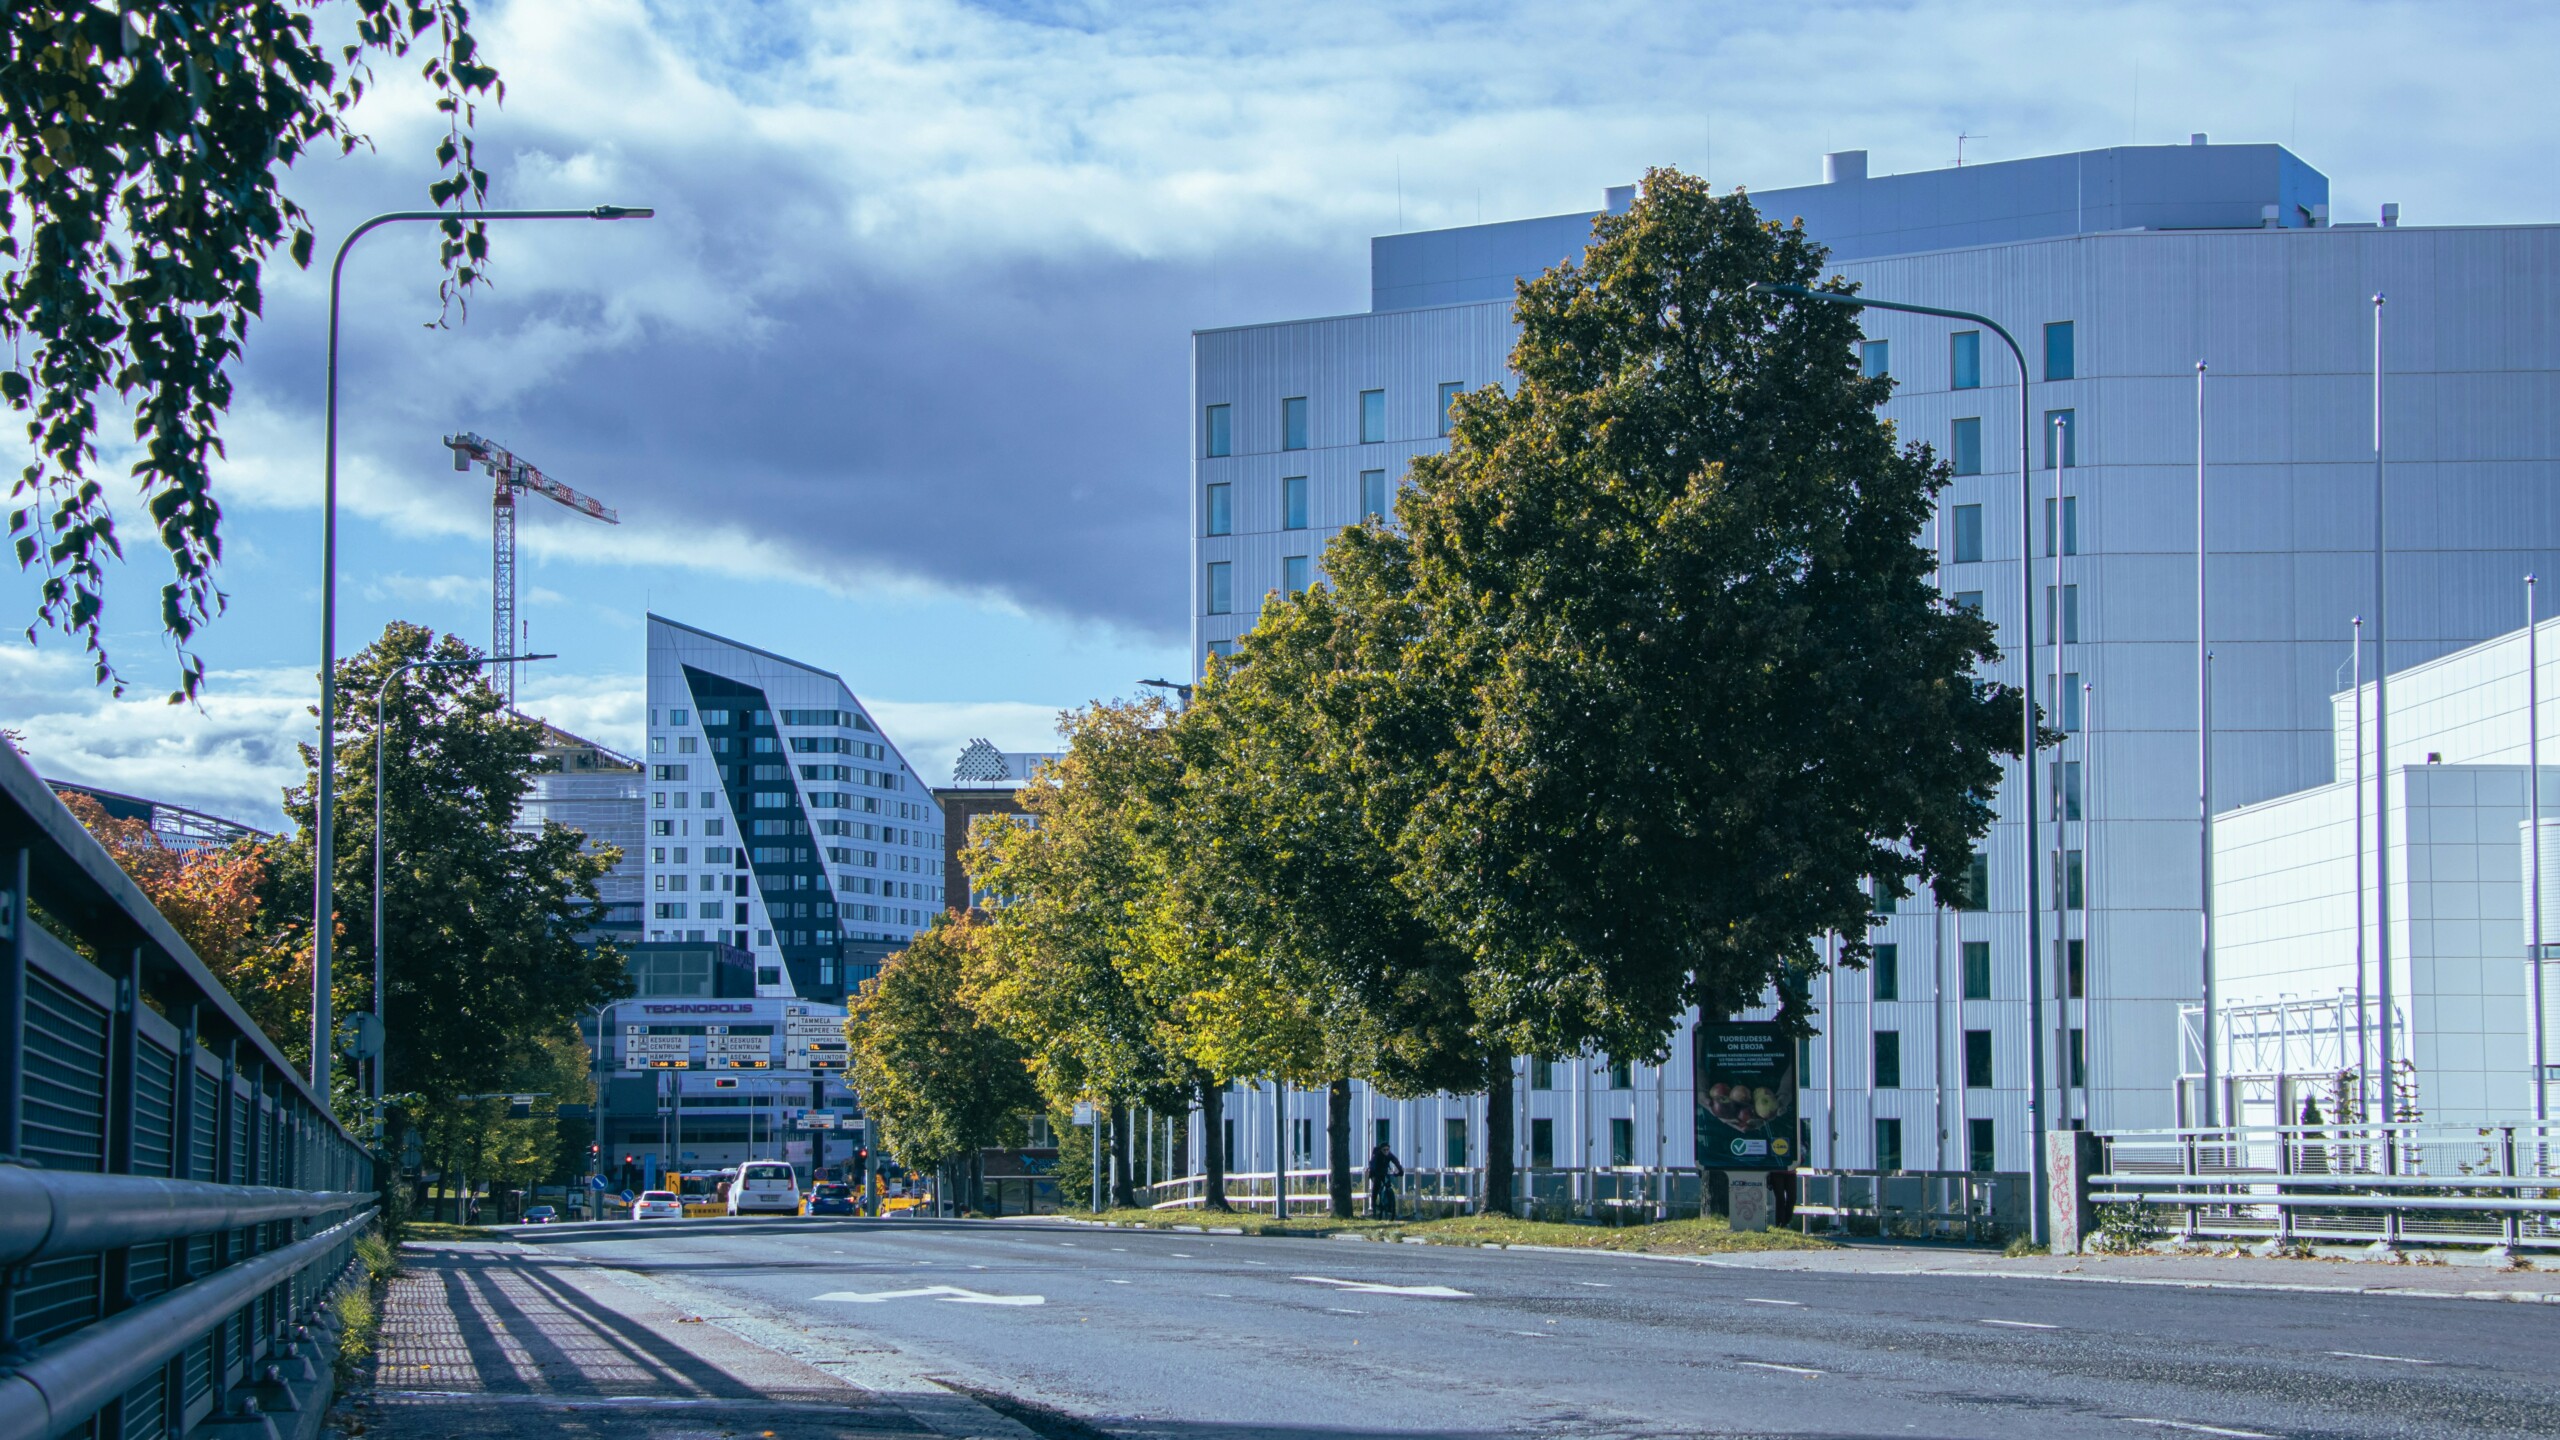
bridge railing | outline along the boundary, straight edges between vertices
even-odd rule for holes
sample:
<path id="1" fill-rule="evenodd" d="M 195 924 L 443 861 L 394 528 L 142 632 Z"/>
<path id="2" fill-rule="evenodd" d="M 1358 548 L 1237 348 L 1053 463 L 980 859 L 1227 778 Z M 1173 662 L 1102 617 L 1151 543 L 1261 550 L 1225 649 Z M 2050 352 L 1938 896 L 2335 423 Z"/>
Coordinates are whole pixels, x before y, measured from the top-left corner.
<path id="1" fill-rule="evenodd" d="M 324 1404 L 335 1338 L 328 1300 L 351 1273 L 354 1242 L 373 1221 L 370 1156 L 103 850 L 14 751 L 0 743 L 0 1436 L 272 1434 L 262 1413 Z"/>

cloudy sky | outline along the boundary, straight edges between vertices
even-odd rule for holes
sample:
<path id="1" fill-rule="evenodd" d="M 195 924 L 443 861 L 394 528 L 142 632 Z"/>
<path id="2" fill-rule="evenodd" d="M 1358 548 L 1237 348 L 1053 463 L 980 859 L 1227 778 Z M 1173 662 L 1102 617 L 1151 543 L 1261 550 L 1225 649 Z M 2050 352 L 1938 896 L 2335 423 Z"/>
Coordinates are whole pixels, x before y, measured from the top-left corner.
<path id="1" fill-rule="evenodd" d="M 526 675 L 525 708 L 624 749 L 640 743 L 642 614 L 649 609 L 841 672 L 932 771 L 972 735 L 1039 748 L 1056 711 L 1185 664 L 1187 338 L 1192 329 L 1364 308 L 1370 235 L 1596 208 L 1603 188 L 1665 163 L 1757 189 L 1814 181 L 1825 150 L 1867 148 L 1879 173 L 1974 160 L 2211 135 L 2287 144 L 2329 175 L 2340 220 L 2398 200 L 2410 224 L 2560 221 L 2547 56 L 2560 51 L 2555 7 L 2485 3 L 1962 3 L 1164 4 L 930 0 L 515 0 L 478 7 L 508 97 L 479 127 L 495 205 L 655 205 L 652 223 L 521 225 L 498 233 L 495 281 L 458 328 L 432 330 L 436 273 L 425 229 L 371 237 L 348 269 L 341 651 L 403 617 L 487 641 L 487 481 L 453 474 L 440 435 L 475 429 L 620 509 L 617 528 L 536 503 L 524 513 L 522 593 L 533 647 L 563 657 Z M 150 622 L 164 568 L 137 530 L 111 600 L 116 654 L 142 699 L 110 701 L 61 636 L 0 640 L 0 711 L 46 771 L 272 824 L 306 719 L 315 660 L 323 275 L 278 269 L 227 430 L 228 611 L 202 649 L 215 674 L 200 708 L 159 704 L 175 671 Z M 369 212 L 421 204 L 436 126 L 420 94 L 388 68 L 362 116 L 376 149 L 305 161 L 289 181 L 330 240 Z M 31 581 L 0 579 L 13 633 L 32 611 Z"/>

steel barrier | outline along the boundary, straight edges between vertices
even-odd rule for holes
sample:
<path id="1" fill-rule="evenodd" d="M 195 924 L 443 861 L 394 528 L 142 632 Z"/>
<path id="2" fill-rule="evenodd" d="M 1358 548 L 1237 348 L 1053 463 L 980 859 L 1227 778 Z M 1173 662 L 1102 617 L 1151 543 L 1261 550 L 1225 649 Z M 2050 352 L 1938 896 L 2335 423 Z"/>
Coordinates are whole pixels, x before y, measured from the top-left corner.
<path id="1" fill-rule="evenodd" d="M 0 1226 L 0 1436 L 112 1436 L 275 1435 L 272 1412 L 306 1412 L 325 1398 L 335 1335 L 327 1301 L 352 1270 L 354 1242 L 373 1220 L 372 1160 L 128 878 L 12 749 L 0 743 L 0 1037 Z"/>
<path id="2" fill-rule="evenodd" d="M 2026 1232 L 2030 1176 L 2018 1172 L 1798 1170 L 1795 1215 L 1799 1228 L 1902 1238 L 1960 1239 L 1975 1242 L 2004 1239 Z"/>
<path id="3" fill-rule="evenodd" d="M 2560 1250 L 2560 1125 L 2526 1122 L 2479 1127 L 2414 1124 L 2327 1124 L 2101 1132 L 2098 1171 L 2089 1177 L 2087 1200 L 2123 1244 L 2160 1237 L 2270 1241 L 2501 1246 Z"/>

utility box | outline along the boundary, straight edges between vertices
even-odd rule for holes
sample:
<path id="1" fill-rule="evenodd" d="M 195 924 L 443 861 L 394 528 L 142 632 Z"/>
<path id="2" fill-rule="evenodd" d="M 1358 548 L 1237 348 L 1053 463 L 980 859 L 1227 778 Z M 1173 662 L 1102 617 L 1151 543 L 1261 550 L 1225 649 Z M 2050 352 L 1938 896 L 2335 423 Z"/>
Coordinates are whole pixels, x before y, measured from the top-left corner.
<path id="1" fill-rule="evenodd" d="M 1766 1172 L 1728 1172 L 1729 1227 L 1736 1232 L 1758 1232 L 1768 1230 L 1771 1221 L 1772 1199 Z"/>

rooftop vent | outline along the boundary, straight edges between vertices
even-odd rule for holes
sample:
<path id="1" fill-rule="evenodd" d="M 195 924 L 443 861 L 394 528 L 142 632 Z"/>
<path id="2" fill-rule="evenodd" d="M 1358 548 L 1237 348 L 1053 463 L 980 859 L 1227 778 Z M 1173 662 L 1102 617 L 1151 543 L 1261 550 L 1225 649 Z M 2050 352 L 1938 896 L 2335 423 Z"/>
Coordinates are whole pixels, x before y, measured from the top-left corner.
<path id="1" fill-rule="evenodd" d="M 2400 205 L 2396 202 L 2386 202 L 2381 206 L 2380 221 L 2382 228 L 2397 228 L 2400 220 Z"/>
<path id="2" fill-rule="evenodd" d="M 2205 147 L 2208 143 L 2208 135 L 2204 132 L 2193 132 L 2190 137 L 2190 145 L 2196 147 Z"/>
<path id="3" fill-rule="evenodd" d="M 1867 178 L 1867 153 L 1864 149 L 1827 153 L 1824 158 L 1824 184 L 1862 181 Z"/>
<path id="4" fill-rule="evenodd" d="M 2263 228 L 2278 228 L 2280 224 L 2280 211 L 2278 205 L 2270 203 L 2261 206 L 2261 222 Z"/>
<path id="5" fill-rule="evenodd" d="M 1604 192 L 1604 209 L 1612 214 L 1624 214 L 1631 210 L 1637 196 L 1637 187 L 1631 184 L 1607 187 Z"/>

